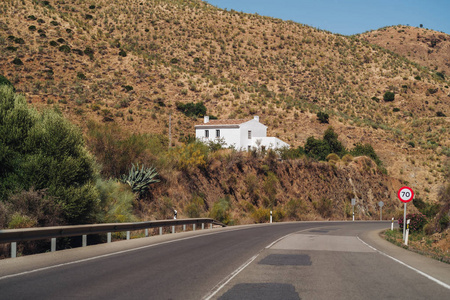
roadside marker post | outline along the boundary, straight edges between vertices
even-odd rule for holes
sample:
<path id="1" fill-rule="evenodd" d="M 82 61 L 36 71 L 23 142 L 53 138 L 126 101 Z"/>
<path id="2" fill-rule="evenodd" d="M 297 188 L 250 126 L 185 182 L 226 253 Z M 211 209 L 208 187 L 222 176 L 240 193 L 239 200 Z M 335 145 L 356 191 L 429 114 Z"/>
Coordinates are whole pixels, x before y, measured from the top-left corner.
<path id="1" fill-rule="evenodd" d="M 356 203 L 356 199 L 354 198 L 352 198 L 351 201 L 352 209 L 353 221 L 355 221 L 354 207 Z"/>
<path id="2" fill-rule="evenodd" d="M 405 240 L 405 244 L 407 247 L 408 243 L 409 227 L 410 223 L 410 219 L 407 220 L 407 224 L 406 228 L 407 227 L 406 231 Z"/>
<path id="3" fill-rule="evenodd" d="M 270 211 L 270 223 L 272 223 L 272 211 Z"/>
<path id="4" fill-rule="evenodd" d="M 394 218 L 392 218 L 391 227 L 391 231 L 393 231 L 394 227 Z"/>
<path id="5" fill-rule="evenodd" d="M 405 242 L 406 228 L 406 217 L 407 207 L 407 203 L 413 200 L 414 196 L 414 194 L 413 190 L 409 187 L 405 187 L 407 186 L 400 188 L 397 195 L 400 201 L 404 203 L 404 208 L 403 227 L 403 239 Z"/>

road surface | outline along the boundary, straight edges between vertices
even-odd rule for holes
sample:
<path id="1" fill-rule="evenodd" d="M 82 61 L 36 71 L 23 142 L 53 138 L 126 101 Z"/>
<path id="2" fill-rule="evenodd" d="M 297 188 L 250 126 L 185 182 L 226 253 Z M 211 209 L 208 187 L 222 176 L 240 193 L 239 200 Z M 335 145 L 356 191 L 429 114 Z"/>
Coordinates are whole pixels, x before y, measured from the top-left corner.
<path id="1" fill-rule="evenodd" d="M 240 226 L 151 237 L 17 258 L 0 261 L 0 299 L 322 299 L 450 299 L 450 266 L 430 260 L 391 245 L 379 239 L 373 231 L 391 227 L 388 222 L 293 222 L 286 223 Z"/>

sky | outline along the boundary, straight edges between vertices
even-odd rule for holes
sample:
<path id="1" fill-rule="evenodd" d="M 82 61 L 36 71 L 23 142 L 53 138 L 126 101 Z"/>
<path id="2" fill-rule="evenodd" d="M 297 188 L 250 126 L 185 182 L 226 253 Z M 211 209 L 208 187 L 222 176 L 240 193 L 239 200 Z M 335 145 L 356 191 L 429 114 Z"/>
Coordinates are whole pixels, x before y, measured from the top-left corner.
<path id="1" fill-rule="evenodd" d="M 408 25 L 418 27 L 422 24 L 424 28 L 432 29 L 450 34 L 450 0 L 205 0 L 210 4 L 220 8 L 235 11 L 262 15 L 286 20 L 290 20 L 334 33 L 345 35 L 351 35 L 394 25 Z"/>

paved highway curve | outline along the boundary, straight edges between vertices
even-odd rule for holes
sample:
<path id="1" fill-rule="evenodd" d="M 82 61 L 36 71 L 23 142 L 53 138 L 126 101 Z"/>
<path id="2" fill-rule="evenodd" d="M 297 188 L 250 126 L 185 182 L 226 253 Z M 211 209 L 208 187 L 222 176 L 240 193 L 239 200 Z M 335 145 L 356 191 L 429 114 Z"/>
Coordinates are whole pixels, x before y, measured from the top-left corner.
<path id="1" fill-rule="evenodd" d="M 450 267 L 388 244 L 378 239 L 374 231 L 391 226 L 389 222 L 293 222 L 232 227 L 151 237 L 18 258 L 0 261 L 0 299 L 257 299 L 450 299 Z M 401 265 L 395 258 L 407 263 Z"/>

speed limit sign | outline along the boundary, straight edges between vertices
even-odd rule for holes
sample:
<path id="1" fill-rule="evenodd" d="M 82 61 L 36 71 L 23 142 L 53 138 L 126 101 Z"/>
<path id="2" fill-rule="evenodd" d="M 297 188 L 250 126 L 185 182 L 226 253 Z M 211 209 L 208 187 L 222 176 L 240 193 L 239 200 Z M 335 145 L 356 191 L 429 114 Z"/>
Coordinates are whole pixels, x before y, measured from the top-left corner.
<path id="1" fill-rule="evenodd" d="M 408 187 L 402 187 L 398 192 L 398 197 L 400 201 L 406 203 L 410 202 L 413 198 L 414 197 L 414 193 L 412 189 Z"/>

